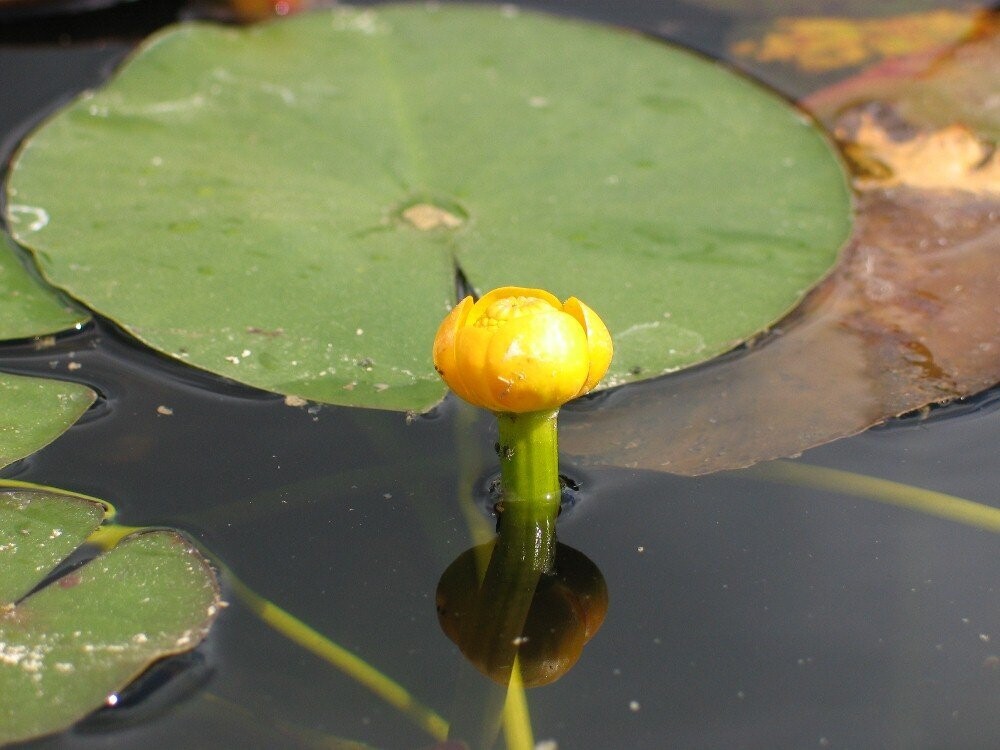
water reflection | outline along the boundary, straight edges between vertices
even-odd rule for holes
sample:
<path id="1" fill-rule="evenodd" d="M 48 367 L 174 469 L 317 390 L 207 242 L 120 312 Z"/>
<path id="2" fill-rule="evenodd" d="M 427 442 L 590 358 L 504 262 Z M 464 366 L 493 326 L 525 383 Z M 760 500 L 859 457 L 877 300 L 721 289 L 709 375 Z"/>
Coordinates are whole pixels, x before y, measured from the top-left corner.
<path id="1" fill-rule="evenodd" d="M 546 685 L 560 678 L 577 662 L 585 645 L 603 624 L 608 604 L 608 592 L 603 576 L 595 564 L 581 552 L 562 544 L 557 544 L 552 570 L 540 571 L 533 565 L 530 551 L 525 555 L 521 536 L 502 523 L 496 540 L 467 549 L 446 569 L 438 584 L 436 598 L 437 613 L 441 628 L 476 669 L 500 685 L 508 685 L 515 662 L 519 665 L 522 682 L 526 688 Z"/>

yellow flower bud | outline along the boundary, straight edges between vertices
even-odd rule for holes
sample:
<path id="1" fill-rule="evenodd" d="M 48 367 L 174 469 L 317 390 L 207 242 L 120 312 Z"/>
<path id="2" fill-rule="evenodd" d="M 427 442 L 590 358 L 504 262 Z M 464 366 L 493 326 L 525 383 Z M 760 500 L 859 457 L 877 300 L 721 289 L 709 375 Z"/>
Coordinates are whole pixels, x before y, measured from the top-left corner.
<path id="1" fill-rule="evenodd" d="M 464 400 L 491 411 L 520 413 L 556 409 L 564 403 L 593 389 L 606 372 L 612 358 L 613 348 L 609 331 L 595 312 L 574 297 L 561 304 L 555 296 L 543 290 L 514 287 L 504 287 L 489 292 L 476 302 L 470 296 L 463 299 L 442 322 L 434 341 L 433 358 L 435 367 L 450 388 Z"/>

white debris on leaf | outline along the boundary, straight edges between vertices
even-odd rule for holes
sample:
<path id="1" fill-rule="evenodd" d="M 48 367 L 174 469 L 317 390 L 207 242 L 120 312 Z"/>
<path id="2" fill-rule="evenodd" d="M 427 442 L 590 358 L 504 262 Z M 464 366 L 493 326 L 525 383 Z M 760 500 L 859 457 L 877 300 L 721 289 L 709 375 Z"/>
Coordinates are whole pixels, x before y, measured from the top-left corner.
<path id="1" fill-rule="evenodd" d="M 8 216 L 15 229 L 20 230 L 22 229 L 31 232 L 35 232 L 39 231 L 49 223 L 49 215 L 45 209 L 37 207 L 20 204 L 12 204 L 7 207 Z"/>

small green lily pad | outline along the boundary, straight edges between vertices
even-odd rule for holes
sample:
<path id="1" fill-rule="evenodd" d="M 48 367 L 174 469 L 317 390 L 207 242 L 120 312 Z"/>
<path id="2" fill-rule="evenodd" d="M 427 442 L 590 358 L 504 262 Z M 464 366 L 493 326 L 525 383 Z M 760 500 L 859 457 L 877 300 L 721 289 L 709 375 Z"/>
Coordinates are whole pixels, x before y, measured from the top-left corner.
<path id="1" fill-rule="evenodd" d="M 75 422 L 95 400 L 96 394 L 88 387 L 73 383 L 0 373 L 0 468 L 27 456 L 48 444 Z M 77 327 L 89 319 L 88 314 L 59 299 L 55 291 L 34 278 L 17 256 L 18 251 L 9 237 L 4 234 L 0 240 L 0 340 L 27 339 L 41 337 Z M 8 206 L 8 212 L 17 212 L 18 206 Z"/>
<path id="2" fill-rule="evenodd" d="M 782 100 L 710 61 L 632 33 L 510 9 L 446 4 L 340 8 L 243 29 L 186 23 L 148 40 L 105 88 L 79 99 L 43 126 L 19 151 L 9 179 L 11 225 L 17 240 L 34 251 L 44 277 L 170 356 L 250 385 L 320 401 L 394 409 L 427 409 L 445 393 L 431 363 L 430 342 L 454 297 L 456 267 L 480 291 L 503 285 L 543 287 L 562 297 L 578 296 L 603 316 L 617 344 L 605 386 L 646 378 L 710 359 L 764 329 L 794 306 L 834 263 L 850 228 L 850 201 L 841 164 L 817 128 Z"/>
<path id="3" fill-rule="evenodd" d="M 0 697 L 0 744 L 19 741 L 62 730 L 100 706 L 158 658 L 192 649 L 204 638 L 220 607 L 219 590 L 212 568 L 188 540 L 170 530 L 140 531 L 130 534 L 109 551 L 32 593 L 48 572 L 87 539 L 103 520 L 107 509 L 98 501 L 48 488 L 11 487 L 0 484 Z"/>
<path id="4" fill-rule="evenodd" d="M 89 388 L 79 384 L 56 380 L 0 373 L 0 468 L 31 454 L 53 441 L 78 419 L 96 399 L 96 394 Z"/>
<path id="5" fill-rule="evenodd" d="M 26 339 L 52 334 L 77 327 L 89 319 L 89 314 L 59 300 L 53 290 L 33 278 L 17 256 L 17 250 L 7 235 L 3 235 L 0 245 L 0 340 Z M 18 208 L 8 206 L 8 213 L 12 215 Z"/>
<path id="6" fill-rule="evenodd" d="M 0 485 L 0 560 L 3 564 L 0 580 L 0 603 L 15 602 L 31 590 L 42 576 L 71 554 L 91 532 L 103 522 L 107 510 L 102 504 L 81 497 L 43 493 L 27 489 L 20 491 Z"/>

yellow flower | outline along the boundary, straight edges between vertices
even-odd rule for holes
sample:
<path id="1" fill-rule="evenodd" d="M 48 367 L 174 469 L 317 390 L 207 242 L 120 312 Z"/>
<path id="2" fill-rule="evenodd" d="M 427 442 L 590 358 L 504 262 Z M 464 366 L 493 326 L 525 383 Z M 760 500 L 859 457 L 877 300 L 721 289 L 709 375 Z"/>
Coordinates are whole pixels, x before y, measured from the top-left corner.
<path id="1" fill-rule="evenodd" d="M 514 287 L 504 287 L 489 292 L 476 302 L 470 296 L 463 299 L 442 322 L 434 341 L 433 358 L 435 367 L 450 388 L 464 400 L 491 411 L 520 413 L 556 409 L 564 403 L 593 389 L 604 375 L 611 361 L 613 349 L 609 331 L 595 312 L 574 297 L 562 303 L 553 295 L 543 290 Z"/>

